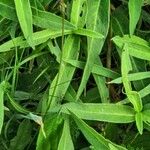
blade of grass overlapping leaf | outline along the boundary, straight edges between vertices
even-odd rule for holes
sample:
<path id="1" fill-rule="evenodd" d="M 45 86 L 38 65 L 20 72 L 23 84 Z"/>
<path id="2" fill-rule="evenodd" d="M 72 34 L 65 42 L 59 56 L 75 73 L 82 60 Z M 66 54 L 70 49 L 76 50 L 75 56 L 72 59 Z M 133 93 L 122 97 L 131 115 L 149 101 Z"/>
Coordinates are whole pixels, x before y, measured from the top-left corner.
<path id="1" fill-rule="evenodd" d="M 70 150 L 74 150 L 74 146 L 71 138 L 70 131 L 70 127 L 69 120 L 70 119 L 66 118 L 65 117 L 64 124 L 62 135 L 59 142 L 58 146 L 58 150 L 64 150 L 69 149 Z"/>
<path id="2" fill-rule="evenodd" d="M 52 43 L 52 42 L 51 40 L 48 44 L 50 50 L 52 54 L 54 54 L 56 57 L 57 62 L 60 63 L 60 58 L 61 52 L 59 47 L 56 41 L 55 42 L 55 47 Z M 75 91 L 72 86 L 69 86 L 69 87 L 66 92 L 65 96 L 65 100 L 70 101 L 68 102 L 73 101 L 71 102 L 75 101 L 76 92 Z M 69 63 L 68 61 L 67 63 Z M 63 84 L 62 82 L 61 84 Z"/>
<path id="3" fill-rule="evenodd" d="M 49 101 L 51 104 L 51 106 L 55 105 L 58 101 L 63 98 L 70 83 L 72 79 L 75 69 L 76 68 L 72 66 L 63 62 L 64 63 L 60 64 L 61 66 L 59 74 L 59 78 L 58 83 L 56 83 L 57 75 L 55 78 L 52 83 L 50 87 L 49 97 Z M 77 59 L 78 55 L 79 45 L 79 38 L 70 35 L 66 40 L 64 46 L 64 51 L 62 55 L 62 57 L 66 59 L 66 58 L 70 58 Z M 56 88 L 53 87 L 57 86 L 56 87 Z M 54 90 L 55 88 L 55 92 Z M 58 99 L 59 96 L 59 100 Z"/>
<path id="4" fill-rule="evenodd" d="M 109 11 L 109 2 L 108 0 L 104 2 L 98 1 L 94 1 L 94 3 L 89 0 L 88 2 L 87 0 L 88 7 L 87 24 L 87 28 L 93 31 L 104 34 L 104 36 L 106 36 L 108 31 L 109 21 L 108 17 Z M 92 71 L 92 67 L 95 61 L 96 63 L 97 61 L 96 59 L 100 52 L 104 42 L 104 38 L 102 41 L 102 39 L 88 38 L 88 54 L 86 64 L 84 70 L 82 79 L 77 93 L 77 99 L 79 98 L 82 93 L 84 88 L 85 88 L 87 81 Z M 105 30 L 102 26 L 101 28 L 100 22 L 103 20 L 106 23 Z M 104 83 L 103 86 L 98 89 L 103 88 L 107 90 Z M 97 82 L 98 84 L 98 78 L 95 77 L 95 79 Z M 105 12 L 106 13 L 102 15 L 103 12 Z M 103 8 L 105 9 L 107 10 L 103 10 Z M 102 5 L 104 6 L 101 6 Z"/>
<path id="5" fill-rule="evenodd" d="M 99 41 L 100 42 L 99 45 L 99 55 L 100 53 L 101 51 L 106 38 L 108 33 L 110 21 L 110 1 L 108 0 L 104 1 L 101 1 L 100 8 L 99 16 L 100 20 L 100 23 L 98 28 L 100 31 L 104 36 L 103 40 Z M 100 76 L 96 74 L 93 74 L 96 84 L 98 88 L 101 99 L 101 102 L 105 103 L 109 102 L 109 92 L 108 88 L 106 84 L 106 78 Z M 102 63 L 100 59 L 99 60 L 99 56 L 98 54 L 97 57 L 95 59 L 95 64 L 103 66 L 102 65 Z M 89 22 L 89 27 L 90 25 L 90 20 Z"/>
<path id="6" fill-rule="evenodd" d="M 33 21 L 34 25 L 35 25 L 42 28 L 51 28 L 59 30 L 58 29 L 62 30 L 60 29 L 62 29 L 62 24 L 61 22 L 62 18 L 52 13 L 44 11 L 39 10 L 33 7 L 32 6 L 33 16 Z M 76 29 L 76 26 L 71 23 L 68 21 L 64 19 L 64 29 L 68 30 L 72 30 Z"/>
<path id="7" fill-rule="evenodd" d="M 59 71 L 57 75 L 53 81 L 50 88 L 49 97 L 49 102 L 48 102 L 51 106 L 51 107 L 56 105 L 59 100 L 63 98 L 68 88 L 73 77 L 73 76 L 75 69 L 76 68 L 64 62 L 63 61 L 63 60 L 70 59 L 76 59 L 78 58 L 79 42 L 79 37 L 74 35 L 75 36 L 71 35 L 70 36 L 69 35 L 65 41 L 63 48 L 62 55 L 60 60 L 62 59 L 62 61 L 60 61 L 60 64 Z M 72 8 L 72 13 L 74 9 L 79 11 L 76 11 L 76 14 L 71 13 L 71 21 L 75 26 L 76 24 L 77 26 L 80 15 L 80 13 L 81 13 L 79 8 L 81 7 L 84 1 L 77 0 L 79 1 L 73 1 Z M 73 21 L 74 16 L 79 16 L 74 20 Z M 76 3 L 78 3 L 78 8 L 74 7 L 76 6 Z M 60 97 L 60 99 L 59 99 L 55 97 Z M 61 84 L 62 82 L 66 84 Z M 62 86 L 59 86 L 60 85 Z"/>
<path id="8" fill-rule="evenodd" d="M 92 37 L 91 42 L 88 46 L 88 53 L 87 60 L 84 70 L 82 79 L 77 93 L 76 99 L 80 99 L 79 98 L 83 91 L 86 86 L 86 84 L 91 73 L 93 64 L 94 64 L 94 60 L 97 53 L 96 54 L 97 48 L 96 50 L 94 46 L 94 50 L 93 52 L 93 47 L 94 37 L 93 39 Z M 89 2 L 87 1 L 88 2 L 88 6 L 91 10 L 88 10 L 88 14 L 89 13 L 93 15 L 89 17 L 93 18 L 92 19 L 92 21 L 90 21 L 91 27 L 92 30 L 95 31 L 96 31 L 96 27 L 97 23 L 98 15 L 100 5 L 100 1 L 101 0 L 92 2 L 92 6 L 90 3 L 90 8 L 89 6 Z M 88 23 L 88 19 L 87 17 L 87 21 Z M 89 15 L 90 14 L 86 15 L 89 16 Z"/>
<path id="9" fill-rule="evenodd" d="M 129 17 L 130 21 L 129 19 L 130 24 L 129 22 L 129 27 L 130 35 L 134 34 L 135 29 L 138 21 L 140 17 L 142 4 L 143 2 L 143 0 L 129 0 L 128 4 L 129 10 Z"/>
<path id="10" fill-rule="evenodd" d="M 115 144 L 110 141 L 106 139 L 100 134 L 97 132 L 83 121 L 76 116 L 75 114 L 70 111 L 70 113 L 74 120 L 77 125 L 85 137 L 89 142 L 93 147 L 94 145 L 94 150 L 98 150 L 101 149 L 106 150 L 110 150 L 109 145 L 109 144 L 113 145 L 116 149 L 122 150 L 126 150 L 126 148 L 120 146 Z"/>
<path id="11" fill-rule="evenodd" d="M 92 69 L 92 73 L 100 76 L 108 77 L 114 79 L 112 78 L 116 78 L 120 76 L 120 74 L 111 70 L 108 69 L 100 65 L 98 65 L 94 64 Z M 69 64 L 81 69 L 84 69 L 85 64 L 86 63 L 81 61 L 75 60 L 65 60 L 65 62 L 67 62 Z"/>
<path id="12" fill-rule="evenodd" d="M 49 39 L 54 39 L 52 38 L 60 37 L 62 33 L 61 34 L 61 30 L 57 30 L 55 31 L 50 29 L 46 29 L 46 30 L 35 32 L 33 35 L 33 41 L 35 46 L 45 42 Z M 4 52 L 8 51 L 13 50 L 12 47 L 13 49 L 16 45 L 16 47 L 20 46 L 18 47 L 23 48 L 29 47 L 29 45 L 26 40 L 23 40 L 25 39 L 21 36 L 22 37 L 18 37 L 4 43 L 5 44 L 0 45 L 0 52 Z M 66 34 L 70 34 L 72 32 L 68 30 L 65 30 L 64 32 L 65 36 Z"/>
<path id="13" fill-rule="evenodd" d="M 32 19 L 32 13 L 31 9 L 30 2 L 29 0 L 14 0 L 15 4 L 16 11 L 19 22 L 23 33 L 25 38 L 30 46 L 34 49 L 35 48 L 32 35 L 33 34 Z"/>
<path id="14" fill-rule="evenodd" d="M 54 39 L 52 38 L 60 37 L 62 35 L 62 31 L 61 30 L 57 30 L 48 29 L 41 31 L 40 31 L 33 33 L 33 41 L 35 46 L 45 42 L 49 39 Z M 23 48 L 25 48 L 30 46 L 25 39 L 21 36 L 22 37 L 18 37 L 4 43 L 5 44 L 0 45 L 0 52 L 4 52 L 8 51 L 13 50 L 12 48 L 20 46 L 18 47 Z M 70 30 L 64 30 L 64 35 L 71 34 L 72 34 L 72 31 Z M 96 35 L 98 34 L 93 32 L 92 36 L 98 36 Z M 90 37 L 92 35 L 90 34 L 89 34 Z M 86 34 L 87 35 L 88 37 L 88 34 Z"/>
<path id="15" fill-rule="evenodd" d="M 130 106 L 126 106 L 113 104 L 102 104 L 86 103 L 82 104 L 84 103 L 76 104 L 78 103 L 68 103 L 63 105 L 61 112 L 68 114 L 69 114 L 69 111 L 73 112 L 78 117 L 82 119 L 88 120 L 103 121 L 107 122 L 122 123 L 126 123 L 133 122 L 135 119 L 135 111 Z"/>

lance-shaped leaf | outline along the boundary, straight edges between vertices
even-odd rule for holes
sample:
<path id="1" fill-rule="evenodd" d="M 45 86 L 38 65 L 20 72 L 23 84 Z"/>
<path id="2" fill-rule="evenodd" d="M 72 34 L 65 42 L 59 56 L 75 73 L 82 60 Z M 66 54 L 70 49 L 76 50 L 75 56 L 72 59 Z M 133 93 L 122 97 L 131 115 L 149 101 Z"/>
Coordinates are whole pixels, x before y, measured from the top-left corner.
<path id="1" fill-rule="evenodd" d="M 94 150 L 101 150 L 99 149 L 106 150 L 110 150 L 110 145 L 114 145 L 112 146 L 119 150 L 126 150 L 126 148 L 120 146 L 115 144 L 110 141 L 106 139 L 92 128 L 85 123 L 85 122 L 78 118 L 75 114 L 70 111 L 71 115 L 76 123 L 78 127 L 81 131 L 85 137 L 94 148 Z"/>
<path id="2" fill-rule="evenodd" d="M 104 1 L 106 2 L 101 2 L 101 0 L 98 0 L 94 1 L 88 0 L 87 3 L 88 8 L 87 21 L 87 28 L 93 31 L 95 31 L 99 33 L 104 33 L 104 35 L 106 35 L 108 30 L 107 30 L 108 25 L 107 24 L 109 21 L 107 14 L 109 14 L 109 8 L 107 11 L 108 5 L 109 7 L 109 0 Z M 104 40 L 100 39 L 92 38 L 88 38 L 88 46 L 87 59 L 86 64 L 84 70 L 82 79 L 77 93 L 76 99 L 80 99 L 79 98 L 83 91 L 86 86 L 86 84 L 92 71 L 92 68 L 95 61 L 97 61 L 97 59 L 96 59 L 100 52 L 103 45 Z M 106 27 L 106 32 L 104 31 L 101 23 L 103 20 L 106 24 L 105 29 Z M 106 13 L 102 15 L 104 16 L 101 16 L 103 11 L 105 12 Z M 102 11 L 103 8 L 107 9 L 104 11 L 104 10 Z M 95 80 L 98 81 L 98 79 Z"/>
<path id="3" fill-rule="evenodd" d="M 150 78 L 150 72 L 149 71 L 147 72 L 140 72 L 136 73 L 128 74 L 128 77 L 129 81 L 135 81 L 144 79 L 149 78 Z M 113 80 L 110 82 L 109 81 L 110 85 L 112 83 L 118 84 L 122 83 L 122 77 L 118 77 L 120 78 L 117 78 Z"/>
<path id="4" fill-rule="evenodd" d="M 122 48 L 125 43 L 127 46 L 123 48 L 128 49 L 128 51 L 130 55 L 135 57 L 138 58 L 146 60 L 149 60 L 150 62 L 150 47 L 148 42 L 143 39 L 139 38 L 141 37 L 133 36 L 126 35 L 122 37 L 116 36 L 112 39 L 117 46 L 118 46 L 121 50 Z"/>
<path id="5" fill-rule="evenodd" d="M 72 141 L 70 131 L 70 126 L 68 118 L 65 118 L 63 130 L 62 135 L 59 142 L 58 149 L 59 150 L 64 150 L 69 149 L 70 150 L 74 150 L 73 142 Z"/>
<path id="6" fill-rule="evenodd" d="M 31 47 L 34 49 L 34 44 L 32 34 L 33 34 L 32 19 L 32 13 L 30 4 L 29 0 L 14 0 L 17 14 L 18 19 L 23 33 L 25 38 Z"/>
<path id="7" fill-rule="evenodd" d="M 73 112 L 78 117 L 82 119 L 91 120 L 104 121 L 108 122 L 121 123 L 126 123 L 133 122 L 135 119 L 135 111 L 130 106 L 126 106 L 113 104 L 103 104 L 85 103 L 68 103 L 64 105 L 63 106 L 61 111 L 64 113 L 70 114 L 69 113 L 69 111 Z"/>
<path id="8" fill-rule="evenodd" d="M 129 0 L 128 6 L 129 8 L 129 16 L 130 20 L 129 23 L 130 21 L 129 28 L 130 34 L 131 36 L 134 32 L 138 21 L 141 13 L 141 9 L 143 1 L 144 0 Z"/>
<path id="9" fill-rule="evenodd" d="M 1 135 L 2 126 L 3 128 L 4 114 L 4 92 L 6 87 L 4 86 L 6 86 L 6 82 L 4 80 L 2 83 L 1 81 L 0 88 L 0 133 Z"/>
<path id="10" fill-rule="evenodd" d="M 74 74 L 75 69 L 76 68 L 72 66 L 63 61 L 63 60 L 70 59 L 78 59 L 78 55 L 80 44 L 80 40 L 79 36 L 78 36 L 71 35 L 67 37 L 64 44 L 63 49 L 60 60 L 62 59 L 62 61 L 61 61 L 58 73 L 54 79 L 51 85 L 49 92 L 49 95 L 48 108 L 50 104 L 50 108 L 51 107 L 55 106 L 58 102 L 59 101 L 64 97 L 72 79 Z M 71 15 L 71 22 L 75 25 L 77 26 L 80 19 L 79 20 L 81 12 L 80 6 L 81 7 L 85 0 L 80 0 L 78 1 L 73 1 Z M 74 16 L 78 16 L 76 17 L 74 19 Z M 78 5 L 75 4 L 79 3 L 78 4 Z M 60 99 L 57 98 L 60 97 Z M 77 6 L 79 7 L 74 7 Z M 74 13 L 75 11 L 75 15 Z M 64 30 L 63 28 L 62 30 Z"/>

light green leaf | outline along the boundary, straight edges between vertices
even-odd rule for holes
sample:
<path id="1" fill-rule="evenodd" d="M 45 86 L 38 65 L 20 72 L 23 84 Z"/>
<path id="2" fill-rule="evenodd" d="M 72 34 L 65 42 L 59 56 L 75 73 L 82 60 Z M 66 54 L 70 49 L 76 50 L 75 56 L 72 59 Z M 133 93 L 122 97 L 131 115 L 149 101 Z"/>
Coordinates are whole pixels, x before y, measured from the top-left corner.
<path id="1" fill-rule="evenodd" d="M 70 133 L 70 127 L 68 118 L 65 118 L 63 130 L 62 135 L 59 142 L 58 149 L 59 150 L 68 150 L 66 149 L 70 150 L 74 150 L 74 148 Z"/>
<path id="2" fill-rule="evenodd" d="M 130 36 L 129 38 L 129 35 L 126 35 L 122 37 L 116 36 L 112 39 L 115 44 L 122 50 L 122 48 L 124 45 L 124 44 L 128 45 L 125 47 L 126 50 L 127 48 L 130 55 L 135 57 L 138 58 L 146 60 L 149 60 L 150 62 L 150 47 L 148 42 L 144 40 L 139 37 L 135 36 Z"/>
<path id="3" fill-rule="evenodd" d="M 36 146 L 36 150 L 49 150 L 53 148 L 53 149 L 57 149 L 60 138 L 62 131 L 62 121 L 63 121 L 61 116 L 57 114 L 52 114 L 54 115 L 49 114 L 51 115 L 46 115 L 44 121 L 44 130 L 46 134 L 46 139 L 43 134 L 42 127 L 39 132 L 37 141 Z M 54 137 L 55 135 L 55 139 Z"/>
<path id="4" fill-rule="evenodd" d="M 55 77 L 50 87 L 49 92 L 49 100 L 48 104 L 52 106 L 51 107 L 53 106 L 64 97 L 67 90 L 69 86 L 73 76 L 75 69 L 76 68 L 64 62 L 63 61 L 60 67 L 59 74 L 58 84 L 57 82 L 56 84 L 58 73 Z M 69 36 L 68 36 L 65 42 L 63 50 L 62 59 L 68 59 L 68 58 L 72 59 L 76 59 L 78 58 L 79 44 L 79 37 L 75 37 L 71 35 Z"/>
<path id="5" fill-rule="evenodd" d="M 34 45 L 32 34 L 33 34 L 32 19 L 32 13 L 31 9 L 30 2 L 29 0 L 14 0 L 15 4 L 16 11 L 19 22 L 23 33 L 25 38 L 30 46 L 34 49 L 35 48 Z"/>
<path id="6" fill-rule="evenodd" d="M 94 150 L 101 150 L 99 149 L 106 150 L 110 150 L 109 145 L 110 144 L 114 146 L 119 150 L 126 150 L 126 149 L 122 147 L 117 145 L 106 139 L 100 134 L 94 130 L 94 129 L 89 126 L 83 121 L 76 116 L 75 114 L 70 111 L 71 115 L 79 128 L 85 137 L 94 148 Z"/>
<path id="7" fill-rule="evenodd" d="M 127 94 L 129 95 L 127 95 L 131 103 L 133 104 L 135 111 L 139 112 L 142 111 L 143 107 L 142 105 L 142 101 L 140 96 L 138 92 L 134 91 L 132 91 Z"/>
<path id="8" fill-rule="evenodd" d="M 71 66 L 63 61 L 63 60 L 68 59 L 78 59 L 79 54 L 80 42 L 80 37 L 78 36 L 71 35 L 69 36 L 68 36 L 64 43 L 60 60 L 62 60 L 60 64 L 58 73 L 55 77 L 50 87 L 49 91 L 49 95 L 48 106 L 49 108 L 54 106 L 59 102 L 60 102 L 65 95 L 68 88 L 70 84 L 74 74 L 75 68 L 76 67 Z M 78 25 L 78 23 L 80 16 L 81 12 L 80 8 L 84 2 L 79 0 L 80 1 L 73 1 L 71 13 L 71 23 Z M 73 19 L 74 16 L 78 16 Z M 74 7 L 77 5 L 79 7 Z M 60 97 L 59 99 L 57 98 Z M 74 13 L 75 11 L 75 15 Z"/>
<path id="9" fill-rule="evenodd" d="M 95 32 L 101 33 L 103 34 L 104 32 L 104 36 L 106 36 L 108 32 L 109 17 L 109 6 L 110 2 L 109 0 L 103 1 L 99 0 L 95 1 L 88 0 L 87 3 L 88 8 L 87 19 L 87 29 L 89 29 Z M 105 39 L 99 40 L 101 39 L 89 38 L 88 39 L 88 54 L 86 64 L 84 70 L 82 79 L 79 87 L 77 93 L 76 99 L 80 99 L 79 98 L 83 91 L 86 86 L 88 79 L 92 71 L 92 68 L 96 58 L 100 53 L 102 47 Z M 103 25 L 106 26 L 103 29 Z M 98 78 L 96 78 L 96 81 L 98 81 Z M 105 12 L 105 14 L 102 13 Z M 104 85 L 103 88 L 105 88 Z M 103 22 L 103 24 L 101 23 Z M 104 24 L 105 22 L 105 25 Z"/>
<path id="10" fill-rule="evenodd" d="M 128 6 L 129 8 L 129 14 L 130 22 L 129 27 L 130 35 L 134 34 L 135 29 L 141 13 L 141 9 L 143 0 L 129 0 Z"/>
<path id="11" fill-rule="evenodd" d="M 0 133 L 1 135 L 2 126 L 3 128 L 4 114 L 4 95 L 6 83 L 5 81 L 4 81 L 0 83 Z"/>
<path id="12" fill-rule="evenodd" d="M 107 77 L 112 78 L 112 79 L 120 76 L 119 73 L 113 71 L 103 67 L 103 66 L 95 64 L 94 64 L 92 69 L 92 73 L 97 75 Z M 81 61 L 68 59 L 69 60 L 63 60 L 69 64 L 81 69 L 84 69 L 85 64 L 86 63 Z"/>
<path id="13" fill-rule="evenodd" d="M 89 37 L 102 39 L 103 37 L 103 35 L 97 32 L 91 30 L 85 29 L 77 29 L 79 30 L 74 30 L 73 33 L 75 34 L 87 36 Z"/>
<path id="14" fill-rule="evenodd" d="M 60 37 L 62 35 L 62 31 L 61 30 L 57 30 L 55 31 L 50 29 L 46 29 L 46 30 L 35 32 L 33 35 L 33 41 L 35 46 L 45 42 L 49 39 L 54 39 L 52 38 Z M 23 40 L 25 39 L 21 36 L 22 37 L 18 37 L 4 43 L 5 44 L 0 45 L 0 52 L 4 52 L 9 51 L 14 49 L 11 48 L 17 47 L 24 48 L 29 47 L 29 45 L 26 40 Z M 65 34 L 69 34 L 72 32 L 68 30 L 64 30 L 64 34 L 67 35 Z"/>
<path id="15" fill-rule="evenodd" d="M 142 135 L 143 131 L 143 119 L 142 114 L 143 113 L 139 112 L 138 113 L 137 112 L 135 116 L 136 124 L 137 128 L 140 134 Z"/>
<path id="16" fill-rule="evenodd" d="M 79 118 L 87 120 L 93 120 L 109 122 L 118 123 L 126 123 L 133 122 L 135 119 L 135 111 L 130 106 L 126 106 L 113 104 L 103 104 L 85 103 L 68 103 L 64 105 L 63 106 L 61 111 L 64 113 L 65 113 L 69 114 L 69 110 L 70 111 L 75 114 Z"/>
<path id="17" fill-rule="evenodd" d="M 136 73 L 128 74 L 128 80 L 131 81 L 143 80 L 144 79 L 150 78 L 150 72 L 149 71 L 147 72 L 140 72 Z M 117 78 L 113 80 L 110 82 L 109 83 L 109 84 L 113 83 L 118 84 L 122 83 L 122 77 L 118 77 L 120 78 Z"/>

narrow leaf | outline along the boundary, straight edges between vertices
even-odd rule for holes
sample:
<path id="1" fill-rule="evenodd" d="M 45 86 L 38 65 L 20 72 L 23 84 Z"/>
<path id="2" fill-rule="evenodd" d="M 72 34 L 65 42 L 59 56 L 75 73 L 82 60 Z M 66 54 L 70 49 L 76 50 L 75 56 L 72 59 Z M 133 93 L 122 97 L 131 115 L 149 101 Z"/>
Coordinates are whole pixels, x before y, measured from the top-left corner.
<path id="1" fill-rule="evenodd" d="M 29 0 L 14 0 L 16 9 L 17 16 L 22 30 L 25 38 L 29 44 L 33 49 L 35 48 L 34 45 L 32 34 L 33 34 L 32 19 L 32 13 L 31 9 L 30 2 Z"/>
<path id="2" fill-rule="evenodd" d="M 142 113 L 140 111 L 138 114 L 137 112 L 135 116 L 136 124 L 137 128 L 140 134 L 142 135 L 143 131 L 143 120 Z"/>
<path id="3" fill-rule="evenodd" d="M 109 146 L 110 144 L 117 148 L 119 150 L 126 150 L 126 148 L 119 146 L 106 139 L 100 134 L 94 130 L 94 129 L 89 126 L 83 121 L 80 119 L 74 114 L 70 111 L 71 115 L 79 128 L 83 134 L 89 142 L 94 148 L 96 150 L 102 149 L 105 150 L 110 150 Z"/>
<path id="4" fill-rule="evenodd" d="M 143 0 L 129 0 L 128 6 L 129 8 L 129 15 L 130 21 L 129 28 L 130 34 L 131 36 L 134 32 L 138 21 L 141 13 L 141 9 Z"/>
<path id="5" fill-rule="evenodd" d="M 68 103 L 64 105 L 63 106 L 61 111 L 64 113 L 65 113 L 69 114 L 68 110 L 75 114 L 76 114 L 77 117 L 80 118 L 88 120 L 93 120 L 109 122 L 120 123 L 126 123 L 133 122 L 135 119 L 135 111 L 130 106 L 126 106 L 113 104 L 103 104 L 85 103 Z"/>
<path id="6" fill-rule="evenodd" d="M 0 133 L 1 135 L 2 126 L 3 128 L 4 114 L 4 97 L 5 85 L 6 85 L 5 81 L 4 81 L 0 83 Z"/>
<path id="7" fill-rule="evenodd" d="M 65 150 L 69 149 L 70 150 L 74 150 L 74 148 L 70 133 L 70 127 L 68 118 L 65 118 L 63 130 L 62 135 L 59 142 L 58 149 L 59 150 Z"/>

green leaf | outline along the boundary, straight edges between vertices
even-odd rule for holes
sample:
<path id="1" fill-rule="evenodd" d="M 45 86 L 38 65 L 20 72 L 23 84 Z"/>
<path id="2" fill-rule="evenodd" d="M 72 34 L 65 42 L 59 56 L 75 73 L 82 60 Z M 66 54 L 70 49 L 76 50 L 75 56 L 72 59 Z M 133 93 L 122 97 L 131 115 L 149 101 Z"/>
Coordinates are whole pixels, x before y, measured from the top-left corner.
<path id="1" fill-rule="evenodd" d="M 58 149 L 59 150 L 65 150 L 69 149 L 70 150 L 74 150 L 74 148 L 70 133 L 70 126 L 68 118 L 65 118 L 63 130 L 62 135 L 59 142 Z"/>
<path id="2" fill-rule="evenodd" d="M 57 29 L 58 30 L 62 30 L 62 18 L 52 13 L 44 11 L 39 10 L 34 7 L 32 7 L 33 15 L 33 21 L 34 25 L 35 25 L 44 29 L 49 29 L 47 28 L 55 30 Z M 76 28 L 76 26 L 69 22 L 70 21 L 64 20 L 64 29 L 67 30 L 75 30 Z"/>
<path id="3" fill-rule="evenodd" d="M 61 30 L 57 30 L 55 31 L 50 29 L 46 29 L 46 30 L 35 32 L 33 35 L 33 41 L 35 46 L 45 42 L 49 39 L 54 39 L 52 38 L 60 37 L 62 35 L 62 31 Z M 26 40 L 23 40 L 25 39 L 21 36 L 22 37 L 18 37 L 4 43 L 5 44 L 0 45 L 0 52 L 4 52 L 9 51 L 14 49 L 11 49 L 15 47 L 24 48 L 29 47 L 29 45 Z M 64 30 L 64 34 L 67 35 L 65 34 L 69 34 L 72 32 L 68 30 Z"/>
<path id="4" fill-rule="evenodd" d="M 130 36 L 129 38 L 129 35 L 126 35 L 122 37 L 116 36 L 112 39 L 115 44 L 122 50 L 122 48 L 124 45 L 125 43 L 126 45 L 127 46 L 123 49 L 127 49 L 130 55 L 135 57 L 138 58 L 146 60 L 149 60 L 150 62 L 150 47 L 148 42 L 144 40 L 139 37 L 135 36 Z"/>
<path id="5" fill-rule="evenodd" d="M 103 66 L 95 64 L 94 64 L 92 69 L 92 73 L 97 75 L 107 77 L 112 78 L 112 79 L 120 76 L 119 73 L 113 71 L 103 67 Z M 81 61 L 68 59 L 69 60 L 63 60 L 66 62 L 71 65 L 81 69 L 84 69 L 85 65 L 85 64 L 86 63 Z"/>
<path id="6" fill-rule="evenodd" d="M 8 19 L 15 21 L 17 21 L 17 16 L 15 10 L 14 1 L 6 0 L 1 1 L 3 0 L 1 0 L 0 3 L 0 9 L 1 7 L 0 13 L 2 16 Z"/>
<path id="7" fill-rule="evenodd" d="M 30 113 L 31 112 L 21 106 L 11 97 L 9 93 L 7 93 L 8 98 L 11 104 L 17 111 L 21 113 L 26 114 Z"/>
<path id="8" fill-rule="evenodd" d="M 126 123 L 133 122 L 135 119 L 135 111 L 130 106 L 126 106 L 114 104 L 103 104 L 85 103 L 66 103 L 68 104 L 64 104 L 61 111 L 64 113 L 69 114 L 69 110 L 70 111 L 75 114 L 79 118 L 87 120 L 93 120 L 109 122 L 118 123 Z"/>
<path id="9" fill-rule="evenodd" d="M 94 130 L 94 129 L 89 126 L 83 121 L 76 116 L 75 114 L 70 111 L 71 115 L 73 118 L 75 122 L 85 137 L 94 148 L 94 150 L 98 150 L 100 149 L 107 150 L 111 149 L 109 148 L 109 144 L 113 145 L 119 149 L 120 150 L 126 150 L 126 149 L 122 147 L 117 145 L 106 139 L 100 134 Z"/>
<path id="10" fill-rule="evenodd" d="M 62 60 L 60 64 L 58 72 L 53 81 L 49 90 L 49 95 L 48 106 L 49 108 L 54 106 L 59 102 L 60 102 L 65 95 L 68 88 L 70 84 L 73 77 L 75 71 L 75 67 L 71 66 L 63 61 L 63 60 L 68 59 L 78 59 L 78 54 L 80 47 L 80 37 L 78 36 L 77 36 L 72 35 L 68 36 L 64 43 L 60 60 Z M 79 23 L 80 14 L 82 13 L 80 9 L 81 5 L 82 7 L 83 1 L 78 0 L 80 1 L 73 1 L 71 13 L 71 24 L 72 23 L 76 25 Z M 76 16 L 74 20 L 72 17 Z M 75 11 L 75 15 L 74 13 Z M 58 98 L 59 96 L 59 100 Z M 78 7 L 75 7 L 76 6 Z"/>
<path id="11" fill-rule="evenodd" d="M 148 71 L 146 72 L 140 72 L 128 74 L 128 80 L 131 81 L 143 80 L 144 79 L 150 78 L 150 72 Z M 118 84 L 122 83 L 122 77 L 118 77 L 120 78 L 117 78 L 113 80 L 110 82 L 108 83 L 112 84 L 113 83 Z"/>
<path id="12" fill-rule="evenodd" d="M 0 135 L 2 130 L 4 118 L 4 95 L 6 83 L 5 81 L 4 81 L 0 83 Z"/>
<path id="13" fill-rule="evenodd" d="M 58 83 L 56 83 L 58 74 L 57 75 L 52 82 L 52 83 L 49 90 L 49 100 L 48 104 L 50 104 L 52 108 L 52 106 L 53 106 L 64 97 L 67 90 L 73 77 L 74 72 L 76 68 L 64 62 L 61 64 L 60 65 L 59 76 Z M 68 36 L 65 42 L 63 50 L 62 59 L 76 59 L 78 58 L 79 44 L 79 37 L 75 37 L 71 35 L 69 36 Z"/>
<path id="14" fill-rule="evenodd" d="M 135 29 L 141 13 L 141 9 L 143 1 L 144 0 L 129 0 L 128 6 L 129 8 L 129 14 L 130 22 L 129 27 L 130 35 L 134 34 Z"/>
<path id="15" fill-rule="evenodd" d="M 46 134 L 46 139 L 43 134 L 42 128 L 40 129 L 36 145 L 36 150 L 41 150 L 45 149 L 43 150 L 57 149 L 59 141 L 61 136 L 62 126 L 62 121 L 63 121 L 61 116 L 58 114 L 49 114 L 51 115 L 46 115 L 45 119 L 44 120 L 44 130 Z"/>
<path id="16" fill-rule="evenodd" d="M 76 29 L 78 30 L 74 30 L 73 33 L 75 34 L 87 36 L 89 37 L 102 39 L 103 37 L 103 35 L 97 32 L 91 30 L 85 29 Z"/>
<path id="17" fill-rule="evenodd" d="M 31 131 L 32 127 L 30 121 L 25 119 L 26 120 L 23 120 L 19 126 L 17 133 L 17 134 L 11 141 L 9 149 L 14 150 L 14 149 L 17 150 L 21 150 L 25 149 L 26 146 L 30 143 L 31 139 Z"/>
<path id="18" fill-rule="evenodd" d="M 87 3 L 88 8 L 87 19 L 87 29 L 89 29 L 95 32 L 102 33 L 103 35 L 103 32 L 105 37 L 107 35 L 108 27 L 107 29 L 109 22 L 109 3 L 110 3 L 109 0 L 107 0 L 103 2 L 100 0 L 94 1 L 88 0 Z M 101 40 L 93 38 L 88 38 L 88 50 L 87 54 L 88 54 L 86 63 L 83 74 L 81 82 L 77 92 L 76 100 L 77 98 L 78 100 L 83 91 L 86 86 L 88 79 L 92 71 L 92 68 L 96 58 L 99 55 L 105 39 Z M 102 24 L 101 23 L 103 20 L 105 24 L 106 22 L 105 30 L 102 29 L 104 29 Z M 105 12 L 105 14 L 102 13 Z M 104 9 L 106 10 L 103 10 Z"/>
<path id="19" fill-rule="evenodd" d="M 150 123 L 150 114 L 149 116 L 150 112 L 150 103 L 149 103 L 145 105 L 144 104 L 143 112 L 142 110 L 143 121 L 146 122 Z"/>
<path id="20" fill-rule="evenodd" d="M 143 107 L 142 105 L 142 101 L 140 96 L 138 92 L 134 91 L 132 91 L 127 94 L 129 95 L 127 95 L 131 103 L 133 104 L 135 111 L 139 112 L 142 111 Z"/>
<path id="21" fill-rule="evenodd" d="M 140 134 L 142 135 L 143 133 L 143 117 L 141 112 L 137 112 L 139 113 L 136 113 L 135 117 L 136 123 L 137 128 Z"/>
<path id="22" fill-rule="evenodd" d="M 31 9 L 30 2 L 29 0 L 14 0 L 15 4 L 16 11 L 19 22 L 23 33 L 25 38 L 29 44 L 33 49 L 35 48 L 34 45 L 32 34 L 33 34 L 32 19 L 32 13 Z"/>

